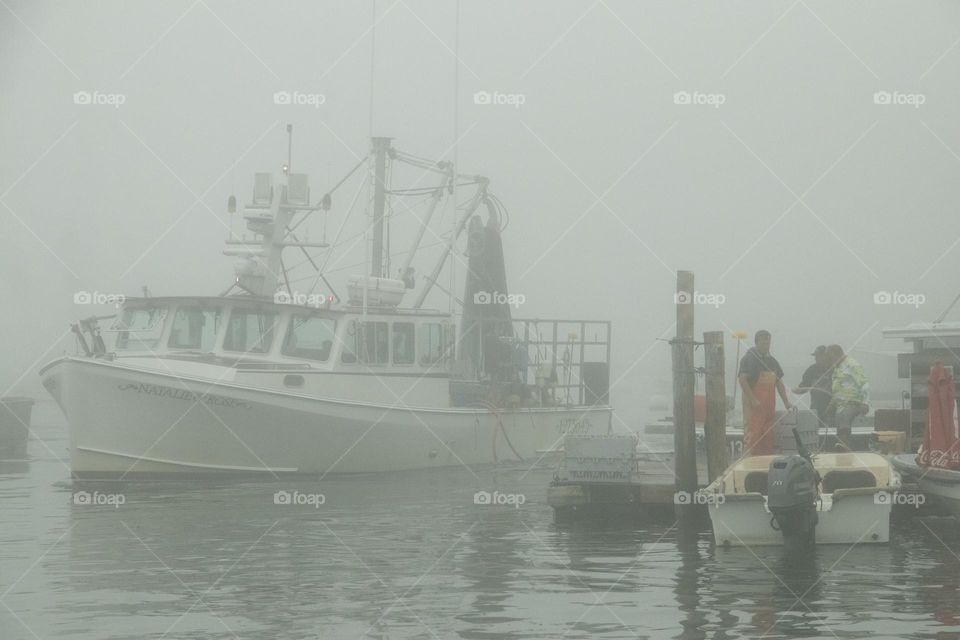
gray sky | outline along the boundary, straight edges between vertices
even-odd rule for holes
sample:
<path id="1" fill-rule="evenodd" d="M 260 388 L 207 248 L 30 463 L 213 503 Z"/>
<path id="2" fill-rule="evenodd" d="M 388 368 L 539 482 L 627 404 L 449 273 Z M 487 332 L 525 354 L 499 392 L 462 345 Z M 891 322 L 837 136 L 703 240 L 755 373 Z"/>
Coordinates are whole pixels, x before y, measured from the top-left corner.
<path id="1" fill-rule="evenodd" d="M 655 339 L 672 336 L 674 269 L 695 270 L 699 291 L 724 296 L 722 306 L 698 306 L 697 330 L 772 330 L 775 353 L 795 377 L 816 343 L 856 344 L 876 389 L 895 387 L 895 359 L 872 353 L 902 348 L 880 337 L 881 327 L 936 318 L 957 293 L 960 174 L 960 43 L 960 6 L 953 2 L 842 4 L 827 2 L 499 2 L 462 0 L 460 20 L 459 156 L 461 171 L 483 173 L 512 213 L 505 240 L 510 287 L 527 298 L 518 316 L 612 319 L 617 343 L 613 379 L 628 373 L 613 395 L 626 419 L 669 373 L 669 348 Z M 369 132 L 371 2 L 227 2 L 212 0 L 144 4 L 3 0 L 0 4 L 0 201 L 4 354 L 0 388 L 39 392 L 36 366 L 71 347 L 67 323 L 89 312 L 72 304 L 76 290 L 138 294 L 143 284 L 158 294 L 217 294 L 232 281 L 232 260 L 222 256 L 228 195 L 248 198 L 253 171 L 278 170 L 286 152 L 285 123 L 295 126 L 294 163 L 319 195 L 367 150 Z M 454 2 L 377 0 L 373 134 L 393 136 L 397 147 L 417 155 L 449 158 L 454 140 Z M 276 105 L 272 95 L 281 90 L 324 95 L 322 106 Z M 121 106 L 73 103 L 77 91 L 123 95 Z M 522 106 L 473 103 L 477 91 L 522 95 Z M 877 291 L 924 295 L 923 305 L 873 303 Z M 407 246 L 397 228 L 395 249 Z"/>

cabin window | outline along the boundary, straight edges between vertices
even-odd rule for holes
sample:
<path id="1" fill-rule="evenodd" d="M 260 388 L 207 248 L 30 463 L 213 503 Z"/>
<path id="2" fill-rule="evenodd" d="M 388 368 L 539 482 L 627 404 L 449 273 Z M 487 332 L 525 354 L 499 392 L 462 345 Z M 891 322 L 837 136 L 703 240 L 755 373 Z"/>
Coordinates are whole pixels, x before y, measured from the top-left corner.
<path id="1" fill-rule="evenodd" d="M 362 329 L 358 342 L 360 362 L 368 364 L 386 364 L 389 360 L 389 339 L 387 322 L 363 322 L 358 324 Z"/>
<path id="2" fill-rule="evenodd" d="M 395 322 L 392 326 L 393 364 L 407 365 L 415 363 L 415 326 L 412 322 Z"/>
<path id="3" fill-rule="evenodd" d="M 341 355 L 341 362 L 349 364 L 353 364 L 357 362 L 357 325 L 356 321 L 352 320 L 346 326 Z"/>
<path id="4" fill-rule="evenodd" d="M 435 365 L 444 361 L 447 348 L 447 344 L 446 327 L 441 323 L 434 323 L 421 323 L 419 331 L 419 361 L 421 365 L 428 366 Z"/>
<path id="5" fill-rule="evenodd" d="M 333 319 L 314 315 L 302 314 L 294 314 L 291 319 L 282 350 L 283 355 L 326 362 L 329 358 L 335 336 L 336 323 Z"/>
<path id="6" fill-rule="evenodd" d="M 361 322 L 353 320 L 347 325 L 341 357 L 342 363 L 385 364 L 389 362 L 389 324 L 385 322 L 373 321 Z"/>
<path id="7" fill-rule="evenodd" d="M 236 309 L 231 314 L 227 327 L 223 348 L 226 351 L 260 354 L 267 353 L 270 349 L 273 339 L 276 313 L 251 310 Z"/>
<path id="8" fill-rule="evenodd" d="M 159 346 L 165 318 L 167 314 L 167 307 L 152 306 L 148 307 L 125 308 L 111 329 L 118 332 L 115 344 L 115 350 L 138 350 L 153 351 Z"/>
<path id="9" fill-rule="evenodd" d="M 198 306 L 183 306 L 178 309 L 174 317 L 168 342 L 168 347 L 172 349 L 185 349 L 206 352 L 212 351 L 221 325 L 221 308 L 206 308 Z"/>

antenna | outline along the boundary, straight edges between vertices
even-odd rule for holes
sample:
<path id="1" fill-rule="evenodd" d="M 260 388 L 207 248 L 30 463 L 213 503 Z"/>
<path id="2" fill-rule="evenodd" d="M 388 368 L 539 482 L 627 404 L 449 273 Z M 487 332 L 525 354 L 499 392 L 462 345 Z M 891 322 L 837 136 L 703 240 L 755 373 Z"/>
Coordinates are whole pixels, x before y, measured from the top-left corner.
<path id="1" fill-rule="evenodd" d="M 371 139 L 375 136 L 373 132 L 374 126 L 374 82 L 375 60 L 376 51 L 375 48 L 377 15 L 376 0 L 371 0 L 372 13 L 371 22 L 371 40 L 370 63 L 369 121 L 368 125 L 369 131 L 368 135 Z"/>
<path id="2" fill-rule="evenodd" d="M 449 279 L 449 287 L 451 292 L 456 291 L 455 246 L 458 225 L 457 216 L 457 179 L 459 168 L 458 158 L 459 136 L 459 106 L 460 80 L 459 76 L 460 68 L 459 46 L 460 42 L 460 0 L 456 0 L 455 9 L 454 75 L 454 102 L 453 125 L 454 131 L 453 160 L 451 188 L 453 207 L 451 236 L 449 249 L 451 256 Z M 452 316 L 455 310 L 455 295 L 450 295 L 449 300 L 449 311 Z"/>
<path id="3" fill-rule="evenodd" d="M 292 124 L 287 124 L 286 129 L 288 136 L 288 149 L 287 162 L 284 166 L 284 174 L 288 176 L 291 172 L 292 162 L 292 134 L 293 128 Z"/>

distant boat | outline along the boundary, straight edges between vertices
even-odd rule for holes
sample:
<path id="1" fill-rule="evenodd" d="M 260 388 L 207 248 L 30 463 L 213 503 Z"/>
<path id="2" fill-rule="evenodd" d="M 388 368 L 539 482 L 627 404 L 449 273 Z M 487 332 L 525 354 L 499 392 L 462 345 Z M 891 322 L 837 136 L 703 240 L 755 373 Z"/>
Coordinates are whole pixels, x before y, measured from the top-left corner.
<path id="1" fill-rule="evenodd" d="M 535 459 L 556 448 L 566 434 L 606 434 L 611 428 L 609 397 L 610 322 L 586 320 L 519 320 L 512 317 L 501 243 L 506 211 L 483 176 L 457 174 L 450 163 L 429 161 L 395 150 L 388 138 L 375 138 L 369 156 L 350 173 L 367 164 L 372 217 L 368 273 L 351 278 L 345 300 L 337 295 L 308 249 L 332 250 L 326 242 L 307 242 L 294 233 L 309 219 L 327 215 L 335 188 L 312 203 L 307 175 L 290 172 L 289 160 L 279 181 L 269 174 L 257 174 L 251 203 L 242 210 L 250 236 L 230 239 L 227 254 L 238 257 L 235 282 L 220 295 L 126 298 L 115 318 L 92 317 L 73 325 L 83 353 L 54 360 L 41 369 L 42 382 L 68 417 L 72 472 L 77 476 L 122 476 L 145 473 L 312 473 L 371 472 Z M 468 186 L 475 190 L 465 206 L 455 207 L 456 229 L 444 228 L 446 246 L 430 274 L 418 280 L 412 262 L 427 231 L 432 216 L 442 199 Z M 389 199 L 408 196 L 427 199 L 430 206 L 418 223 L 413 244 L 399 268 L 390 264 Z M 468 258 L 461 313 L 427 308 L 423 305 L 460 237 L 464 236 Z M 387 185 L 397 161 L 439 177 L 436 186 L 400 189 Z M 315 267 L 312 285 L 301 293 L 291 282 L 288 248 Z M 414 304 L 403 306 L 404 299 L 416 293 Z M 113 324 L 103 331 L 99 322 L 109 319 Z"/>

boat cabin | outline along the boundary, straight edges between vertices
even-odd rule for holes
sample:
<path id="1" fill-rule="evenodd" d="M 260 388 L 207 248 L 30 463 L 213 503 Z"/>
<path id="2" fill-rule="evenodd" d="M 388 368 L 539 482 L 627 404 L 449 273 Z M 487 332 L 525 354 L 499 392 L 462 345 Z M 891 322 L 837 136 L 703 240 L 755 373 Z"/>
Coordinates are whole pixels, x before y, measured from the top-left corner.
<path id="1" fill-rule="evenodd" d="M 351 304 L 310 306 L 283 302 L 260 296 L 223 296 L 219 297 L 153 297 L 128 299 L 103 331 L 108 339 L 101 339 L 96 317 L 81 322 L 75 329 L 87 356 L 112 360 L 119 364 L 220 381 L 228 381 L 318 396 L 334 395 L 353 400 L 378 398 L 389 404 L 401 397 L 408 402 L 431 406 L 471 406 L 488 403 L 522 406 L 606 406 L 609 402 L 610 322 L 604 321 L 535 319 L 511 319 L 512 333 L 499 339 L 502 356 L 497 379 L 473 378 L 459 348 L 456 327 L 451 314 L 435 310 L 406 309 L 386 304 L 365 308 Z M 84 331 L 91 336 L 93 347 L 88 347 Z"/>
<path id="2" fill-rule="evenodd" d="M 435 311 L 390 309 L 388 313 L 378 309 L 364 313 L 362 309 L 314 307 L 280 303 L 258 297 L 156 297 L 127 300 L 106 332 L 114 335 L 112 352 L 116 358 L 153 356 L 163 358 L 196 359 L 249 367 L 274 366 L 329 369 L 374 368 L 409 373 L 450 372 L 455 332 L 450 315 Z"/>

